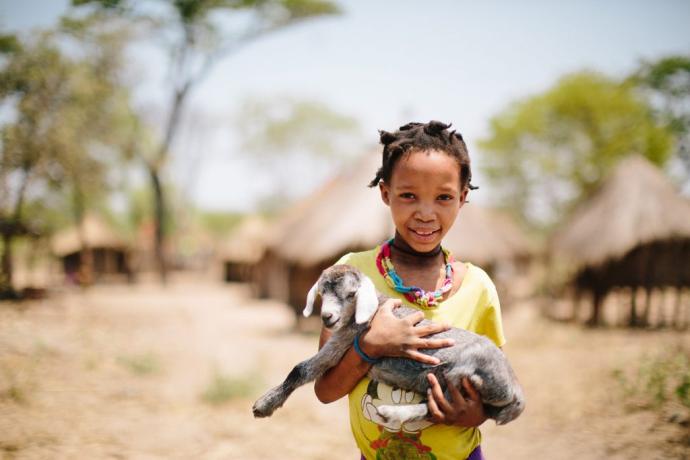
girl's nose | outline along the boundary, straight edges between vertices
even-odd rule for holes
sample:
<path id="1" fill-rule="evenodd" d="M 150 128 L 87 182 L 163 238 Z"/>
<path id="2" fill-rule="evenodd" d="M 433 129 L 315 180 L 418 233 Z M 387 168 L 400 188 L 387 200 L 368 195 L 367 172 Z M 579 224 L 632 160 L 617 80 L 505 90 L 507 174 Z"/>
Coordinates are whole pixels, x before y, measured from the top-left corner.
<path id="1" fill-rule="evenodd" d="M 433 207 L 427 204 L 421 203 L 417 210 L 416 209 L 415 218 L 423 222 L 428 222 L 434 220 L 434 216 Z"/>

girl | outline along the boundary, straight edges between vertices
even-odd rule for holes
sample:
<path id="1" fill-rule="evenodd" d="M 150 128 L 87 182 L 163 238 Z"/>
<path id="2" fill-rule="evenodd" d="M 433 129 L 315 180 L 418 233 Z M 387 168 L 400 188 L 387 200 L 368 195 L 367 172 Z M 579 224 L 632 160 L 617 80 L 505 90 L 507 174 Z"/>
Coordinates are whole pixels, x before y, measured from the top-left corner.
<path id="1" fill-rule="evenodd" d="M 382 356 L 405 357 L 433 365 L 439 362 L 419 350 L 453 345 L 449 340 L 426 338 L 453 326 L 486 335 L 502 348 L 504 342 L 499 303 L 493 283 L 484 271 L 472 264 L 456 261 L 440 243 L 453 224 L 472 187 L 470 162 L 465 143 L 459 134 L 447 129 L 451 126 L 432 120 L 429 124 L 409 123 L 394 133 L 381 131 L 381 142 L 384 146 L 382 164 L 370 186 L 379 186 L 381 198 L 389 207 L 396 230 L 394 237 L 373 250 L 345 255 L 338 263 L 353 265 L 370 277 L 379 291 L 392 298 L 380 307 L 368 330 L 358 338 L 340 362 L 315 383 L 315 391 L 320 401 L 328 403 L 348 394 L 352 432 L 364 459 L 482 459 L 478 426 L 486 420 L 479 395 L 466 379 L 461 388 L 448 388 L 451 398 L 447 400 L 434 374 L 429 374 L 429 390 L 427 396 L 406 392 L 368 379 L 366 375 L 371 365 Z M 385 404 L 414 404 L 427 399 L 431 420 L 396 426 L 379 416 L 376 407 Z M 403 303 L 419 309 L 419 313 L 399 320 L 391 310 Z M 423 317 L 435 321 L 433 326 L 414 327 Z M 325 328 L 321 331 L 320 346 L 330 337 L 330 331 Z"/>

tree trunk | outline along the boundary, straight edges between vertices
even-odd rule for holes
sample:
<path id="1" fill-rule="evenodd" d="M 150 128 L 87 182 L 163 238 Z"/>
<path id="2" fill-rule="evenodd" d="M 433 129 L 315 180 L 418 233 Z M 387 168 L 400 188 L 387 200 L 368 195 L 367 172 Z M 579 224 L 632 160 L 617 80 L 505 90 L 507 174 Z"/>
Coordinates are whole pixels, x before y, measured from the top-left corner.
<path id="1" fill-rule="evenodd" d="M 164 137 L 153 162 L 148 163 L 147 166 L 153 190 L 154 222 L 154 255 L 161 282 L 166 285 L 168 276 L 168 269 L 165 251 L 165 242 L 166 238 L 165 223 L 167 208 L 163 187 L 160 175 L 162 167 L 165 163 L 179 125 L 185 101 L 194 82 L 190 79 L 180 88 L 175 90 L 169 116 L 165 128 Z"/>
<path id="2" fill-rule="evenodd" d="M 73 188 L 73 212 L 74 222 L 80 242 L 78 278 L 79 284 L 84 287 L 90 286 L 94 282 L 93 269 L 93 253 L 86 233 L 85 222 L 86 207 L 85 198 L 79 186 L 79 177 L 75 174 Z"/>
<path id="3" fill-rule="evenodd" d="M 644 327 L 649 326 L 650 322 L 649 322 L 651 310 L 652 296 L 652 289 L 650 285 L 645 288 L 645 302 L 644 309 L 640 323 L 640 326 Z"/>
<path id="4" fill-rule="evenodd" d="M 582 296 L 582 292 L 577 286 L 574 291 L 573 300 L 573 307 L 571 315 L 570 321 L 577 323 L 579 319 L 580 315 L 581 304 Z"/>
<path id="5" fill-rule="evenodd" d="M 677 329 L 681 329 L 682 327 L 681 320 L 682 322 L 682 288 L 680 285 L 676 287 L 675 297 L 675 301 L 673 314 L 673 318 L 672 322 L 674 327 Z"/>
<path id="6" fill-rule="evenodd" d="M 592 310 L 590 318 L 587 320 L 586 325 L 590 327 L 595 327 L 600 325 L 601 306 L 605 296 L 605 292 L 601 292 L 595 289 L 592 293 Z"/>
<path id="7" fill-rule="evenodd" d="M 87 287 L 94 283 L 94 274 L 93 251 L 88 241 L 85 231 L 83 218 L 76 223 L 80 240 L 79 264 L 78 277 L 78 281 L 81 286 Z"/>
<path id="8" fill-rule="evenodd" d="M 167 264 L 165 250 L 165 243 L 166 231 L 165 233 L 166 204 L 163 187 L 160 177 L 160 173 L 155 166 L 149 165 L 149 173 L 153 190 L 154 222 L 154 255 L 161 282 L 165 284 L 167 281 Z"/>
<path id="9" fill-rule="evenodd" d="M 21 222 L 24 198 L 25 193 L 29 182 L 31 170 L 33 165 L 29 163 L 24 166 L 23 171 L 23 178 L 17 193 L 17 200 L 14 207 L 12 218 L 4 225 L 2 237 L 3 243 L 3 248 L 2 257 L 0 262 L 2 271 L 0 285 L 0 295 L 4 297 L 16 298 L 18 294 L 14 291 L 13 282 L 13 263 L 12 242 L 15 236 L 25 229 L 20 223 Z"/>
<path id="10" fill-rule="evenodd" d="M 9 231 L 3 233 L 2 238 L 3 245 L 1 262 L 2 274 L 0 284 L 0 298 L 12 298 L 17 297 L 13 287 L 13 268 L 12 247 L 13 233 L 12 229 L 8 229 Z"/>
<path id="11" fill-rule="evenodd" d="M 629 327 L 636 327 L 638 323 L 637 314 L 637 288 L 632 286 L 631 291 L 630 316 L 629 319 Z"/>

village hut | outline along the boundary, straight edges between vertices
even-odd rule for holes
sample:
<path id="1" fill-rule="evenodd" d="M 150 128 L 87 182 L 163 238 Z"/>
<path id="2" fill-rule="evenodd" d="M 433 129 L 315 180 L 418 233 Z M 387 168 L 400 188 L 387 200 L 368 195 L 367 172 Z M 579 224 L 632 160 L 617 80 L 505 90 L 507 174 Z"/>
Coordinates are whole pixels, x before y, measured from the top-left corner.
<path id="1" fill-rule="evenodd" d="M 129 247 L 125 240 L 102 219 L 94 215 L 87 215 L 79 227 L 73 226 L 55 234 L 51 240 L 51 246 L 53 254 L 60 258 L 65 277 L 68 281 L 76 283 L 87 283 L 125 277 L 129 279 L 131 272 L 129 262 Z"/>
<path id="2" fill-rule="evenodd" d="M 365 155 L 350 168 L 341 173 L 312 195 L 288 210 L 278 221 L 261 269 L 264 285 L 261 290 L 265 295 L 287 301 L 298 313 L 303 307 L 307 292 L 323 270 L 334 263 L 345 253 L 373 248 L 394 234 L 394 227 L 388 209 L 379 197 L 379 190 L 367 187 L 380 164 L 380 153 Z M 529 251 L 526 239 L 522 237 L 516 227 L 502 228 L 500 218 L 473 203 L 463 208 L 460 215 L 467 213 L 443 243 L 461 258 L 483 266 L 494 266 L 498 257 L 512 259 Z"/>
<path id="3" fill-rule="evenodd" d="M 285 301 L 294 307 L 297 313 L 303 308 L 306 294 L 323 270 L 334 263 L 345 253 L 374 247 L 393 234 L 393 226 L 386 207 L 378 197 L 378 190 L 367 187 L 379 166 L 380 154 L 368 154 L 309 196 L 287 211 L 278 219 L 269 246 L 269 252 L 265 264 L 264 277 L 270 284 L 265 291 L 268 295 Z"/>
<path id="4" fill-rule="evenodd" d="M 230 234 L 220 248 L 220 255 L 223 266 L 223 277 L 226 282 L 253 282 L 258 275 L 255 273 L 265 252 L 269 236 L 269 222 L 264 218 L 256 215 L 245 218 Z"/>
<path id="5" fill-rule="evenodd" d="M 593 196 L 581 204 L 572 215 L 555 233 L 550 244 L 553 257 L 569 268 L 575 303 L 573 317 L 577 317 L 579 300 L 583 293 L 591 295 L 592 309 L 587 323 L 593 325 L 600 324 L 603 301 L 612 290 L 622 288 L 630 294 L 629 326 L 648 325 L 651 308 L 652 289 L 671 288 L 675 290 L 676 298 L 673 316 L 676 323 L 680 322 L 682 289 L 690 284 L 690 202 L 681 196 L 659 169 L 640 156 L 631 156 L 623 161 Z M 645 291 L 644 311 L 639 312 L 636 304 L 639 290 Z"/>
<path id="6" fill-rule="evenodd" d="M 503 303 L 507 303 L 511 299 L 531 293 L 531 264 L 537 249 L 535 244 L 509 216 L 496 210 L 481 206 L 473 202 L 468 202 L 462 208 L 454 225 L 444 239 L 444 246 L 450 249 L 460 260 L 467 261 L 479 266 L 488 272 L 497 286 Z"/>

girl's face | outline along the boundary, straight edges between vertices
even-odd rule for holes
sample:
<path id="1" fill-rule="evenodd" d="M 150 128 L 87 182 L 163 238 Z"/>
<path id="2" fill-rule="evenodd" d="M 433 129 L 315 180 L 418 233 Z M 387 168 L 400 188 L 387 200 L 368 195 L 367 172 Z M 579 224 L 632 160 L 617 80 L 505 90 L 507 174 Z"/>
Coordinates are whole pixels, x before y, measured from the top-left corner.
<path id="1" fill-rule="evenodd" d="M 391 176 L 390 183 L 380 182 L 380 190 L 382 199 L 390 208 L 397 232 L 417 252 L 429 252 L 436 248 L 455 221 L 458 213 L 465 200 L 467 189 L 460 191 L 460 169 L 455 159 L 443 152 L 435 150 L 428 151 L 414 151 L 403 155 L 394 166 Z"/>

